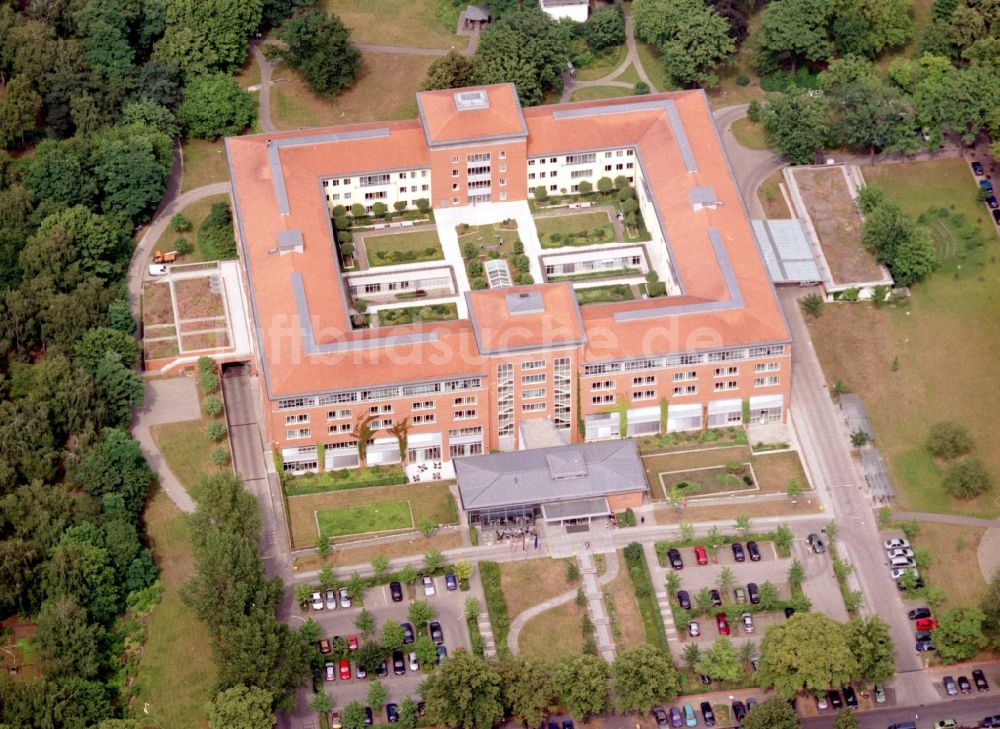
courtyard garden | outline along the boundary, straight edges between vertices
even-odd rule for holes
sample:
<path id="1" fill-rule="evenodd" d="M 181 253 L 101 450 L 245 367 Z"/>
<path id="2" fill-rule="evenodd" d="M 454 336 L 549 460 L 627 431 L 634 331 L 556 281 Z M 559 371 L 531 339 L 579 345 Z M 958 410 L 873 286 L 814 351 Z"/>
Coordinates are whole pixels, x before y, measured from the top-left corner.
<path id="1" fill-rule="evenodd" d="M 363 244 L 369 266 L 374 267 L 438 260 L 444 259 L 443 251 L 436 230 L 432 228 L 426 230 L 403 232 L 368 234 L 363 235 Z"/>
<path id="2" fill-rule="evenodd" d="M 588 203 L 594 207 L 609 206 L 611 211 L 606 222 L 611 225 L 610 215 L 620 216 L 625 234 L 621 236 L 625 242 L 641 242 L 650 240 L 651 236 L 645 226 L 634 189 L 624 174 L 613 178 L 601 177 L 595 185 L 585 180 L 579 183 L 579 191 L 572 194 L 563 189 L 557 194 L 552 194 L 543 186 L 534 187 L 529 203 L 530 209 L 536 213 L 581 203 Z M 603 226 L 603 219 L 594 219 L 594 225 L 581 227 L 579 223 L 567 230 L 558 229 L 559 223 L 553 223 L 556 229 L 545 231 L 545 223 L 541 229 L 538 224 L 550 218 L 536 218 L 536 227 L 542 247 L 559 247 L 569 245 L 587 245 L 604 241 L 598 240 L 586 241 L 587 230 L 596 239 L 596 229 Z M 557 239 L 554 243 L 546 232 L 559 234 L 560 238 L 565 234 L 573 234 L 572 240 L 580 239 L 576 243 Z M 599 215 L 597 211 L 592 210 L 588 212 L 572 213 L 567 217 Z M 616 237 L 613 224 L 612 229 L 605 233 L 607 242 L 614 241 Z"/>
<path id="3" fill-rule="evenodd" d="M 863 170 L 867 181 L 879 185 L 891 199 L 931 230 L 938 253 L 938 269 L 923 282 L 911 288 L 910 298 L 878 307 L 868 303 L 825 305 L 819 317 L 806 319 L 828 383 L 841 379 L 848 390 L 862 396 L 875 430 L 875 441 L 889 465 L 898 508 L 912 511 L 949 512 L 992 518 L 1000 514 L 995 491 L 965 501 L 949 495 L 943 485 L 946 463 L 936 461 L 925 444 L 932 424 L 947 419 L 967 428 L 975 444 L 974 453 L 995 480 L 1000 473 L 1000 450 L 988 446 L 995 441 L 995 413 L 1000 405 L 1000 391 L 985 381 L 1000 356 L 1000 321 L 995 315 L 995 303 L 1000 291 L 996 256 L 990 251 L 996 243 L 996 232 L 985 207 L 977 201 L 976 186 L 964 159 L 944 159 L 881 166 Z"/>
<path id="4" fill-rule="evenodd" d="M 457 306 L 451 302 L 444 304 L 435 304 L 431 305 L 379 310 L 378 315 L 380 326 L 390 326 L 453 320 L 458 318 Z"/>
<path id="5" fill-rule="evenodd" d="M 488 225 L 475 226 L 463 223 L 456 226 L 458 241 L 472 289 L 477 290 L 485 289 L 489 287 L 485 269 L 485 263 L 492 260 L 505 260 L 512 282 L 521 285 L 535 283 L 530 271 L 530 261 L 526 255 L 514 219 Z"/>
<path id="6" fill-rule="evenodd" d="M 583 305 L 599 303 L 629 301 L 635 298 L 631 286 L 623 284 L 616 284 L 614 285 L 589 287 L 575 289 L 576 298 L 579 305 Z"/>
<path id="7" fill-rule="evenodd" d="M 316 512 L 319 534 L 327 539 L 350 535 L 401 530 L 413 528 L 414 524 L 410 506 L 408 501 L 385 502 L 320 510 Z"/>
<path id="8" fill-rule="evenodd" d="M 542 248 L 557 248 L 567 246 L 580 246 L 615 242 L 615 231 L 608 212 L 588 212 L 554 217 L 535 217 L 535 224 L 539 239 Z"/>

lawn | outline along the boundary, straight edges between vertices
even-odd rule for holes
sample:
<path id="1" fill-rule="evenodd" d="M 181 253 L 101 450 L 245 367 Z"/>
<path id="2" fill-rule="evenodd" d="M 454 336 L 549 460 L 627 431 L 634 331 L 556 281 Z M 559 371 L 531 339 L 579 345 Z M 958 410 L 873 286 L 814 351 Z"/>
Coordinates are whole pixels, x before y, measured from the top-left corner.
<path id="1" fill-rule="evenodd" d="M 724 509 L 718 505 L 706 506 L 691 506 L 684 508 L 674 508 L 667 506 L 654 509 L 654 517 L 657 524 L 695 523 L 701 521 L 717 520 L 723 518 L 733 518 L 737 515 L 746 515 L 753 518 L 760 518 L 789 515 L 808 515 L 822 512 L 822 505 L 818 499 L 800 499 L 794 504 L 786 499 L 756 502 L 742 502 L 737 506 Z"/>
<path id="2" fill-rule="evenodd" d="M 435 525 L 452 523 L 449 501 L 450 492 L 448 482 L 432 482 L 434 483 L 365 488 L 287 497 L 292 545 L 296 549 L 314 546 L 317 538 L 316 512 L 354 507 L 378 505 L 391 502 L 408 502 L 412 515 L 412 524 L 418 525 L 426 519 Z"/>
<path id="3" fill-rule="evenodd" d="M 380 326 L 388 326 L 401 325 L 424 322 L 424 323 L 440 321 L 454 320 L 458 318 L 457 305 L 452 303 L 439 304 L 380 310 L 378 316 Z"/>
<path id="4" fill-rule="evenodd" d="M 209 459 L 209 454 L 216 448 L 220 447 L 228 450 L 226 438 L 216 444 L 208 438 L 206 431 L 209 422 L 223 419 L 204 416 L 198 420 L 152 425 L 151 430 L 154 441 L 172 473 L 189 491 L 196 486 L 203 477 L 231 471 L 230 466 L 216 466 Z"/>
<path id="5" fill-rule="evenodd" d="M 363 243 L 369 265 L 374 267 L 444 259 L 443 252 L 436 230 L 431 229 L 421 231 L 385 234 L 364 234 Z"/>
<path id="6" fill-rule="evenodd" d="M 779 169 L 767 178 L 757 190 L 758 199 L 764 211 L 764 218 L 771 219 L 790 219 L 792 216 L 779 185 L 783 183 L 783 170 Z"/>
<path id="7" fill-rule="evenodd" d="M 618 553 L 619 571 L 615 579 L 603 587 L 605 602 L 611 621 L 611 628 L 614 639 L 619 651 L 630 649 L 646 642 L 646 633 L 623 556 L 620 549 Z"/>
<path id="8" fill-rule="evenodd" d="M 769 148 L 763 127 L 760 123 L 751 122 L 747 117 L 743 117 L 732 122 L 731 129 L 733 134 L 737 142 L 745 147 L 756 150 L 767 150 Z"/>
<path id="9" fill-rule="evenodd" d="M 643 42 L 637 39 L 636 42 L 638 57 L 647 75 L 657 91 L 663 92 L 671 90 L 675 88 L 668 78 L 664 69 L 658 49 Z"/>
<path id="10" fill-rule="evenodd" d="M 526 610 L 570 590 L 575 590 L 580 580 L 571 583 L 566 580 L 566 565 L 571 560 L 540 558 L 500 563 L 501 575 L 501 584 L 508 613 L 511 620 Z"/>
<path id="11" fill-rule="evenodd" d="M 929 566 L 922 569 L 929 585 L 942 588 L 946 595 L 941 611 L 961 606 L 966 607 L 977 606 L 987 587 L 977 557 L 977 551 L 985 528 L 930 522 L 920 522 L 919 531 L 914 541 L 915 549 L 927 549 L 931 557 Z"/>
<path id="12" fill-rule="evenodd" d="M 434 57 L 377 53 L 363 53 L 363 67 L 353 86 L 335 98 L 325 99 L 312 92 L 295 71 L 282 64 L 276 69 L 273 79 L 281 82 L 271 84 L 271 120 L 278 129 L 294 129 L 380 120 L 414 119 L 417 115 L 415 96 Z"/>
<path id="13" fill-rule="evenodd" d="M 634 85 L 640 82 L 640 78 L 637 70 L 635 64 L 630 64 L 624 71 L 612 80 L 628 83 Z"/>
<path id="14" fill-rule="evenodd" d="M 526 657 L 552 664 L 564 655 L 581 653 L 584 645 L 584 639 L 581 629 L 581 618 L 587 614 L 587 609 L 578 606 L 573 601 L 550 609 L 535 617 L 526 623 L 518 637 L 518 652 Z"/>
<path id="15" fill-rule="evenodd" d="M 820 318 L 808 320 L 813 340 L 828 382 L 841 378 L 850 390 L 863 397 L 876 434 L 876 442 L 891 467 L 897 507 L 904 510 L 959 513 L 992 518 L 1000 513 L 994 492 L 965 502 L 949 497 L 941 485 L 942 472 L 923 445 L 931 424 L 945 419 L 961 423 L 971 431 L 976 443 L 975 455 L 982 459 L 995 478 L 1000 475 L 1000 450 L 995 448 L 995 414 L 1000 406 L 1000 391 L 986 380 L 1000 358 L 1000 320 L 994 314 L 1000 287 L 995 257 L 980 250 L 956 250 L 957 255 L 941 260 L 939 268 L 927 281 L 912 288 L 912 298 L 904 305 L 875 308 L 865 304 L 826 306 Z M 867 181 L 878 183 L 910 213 L 918 214 L 932 207 L 945 206 L 950 213 L 961 213 L 969 223 L 983 229 L 981 222 L 988 219 L 986 208 L 976 202 L 974 184 L 964 159 L 945 159 L 928 162 L 887 165 L 865 170 Z"/>
<path id="16" fill-rule="evenodd" d="M 192 263 L 204 260 L 203 255 L 196 241 L 197 230 L 208 215 L 213 204 L 219 202 L 229 202 L 228 193 L 209 197 L 194 203 L 184 208 L 181 212 L 191 224 L 191 228 L 182 233 L 176 233 L 169 225 L 153 247 L 153 251 L 158 250 L 167 252 L 175 249 L 175 243 L 178 238 L 186 238 L 192 247 L 191 252 L 177 257 L 177 263 Z M 188 175 L 185 171 L 185 181 Z"/>
<path id="17" fill-rule="evenodd" d="M 576 67 L 575 78 L 580 81 L 597 80 L 609 75 L 619 67 L 624 60 L 627 50 L 626 45 L 622 44 L 605 49 L 597 53 L 591 52 L 593 58 L 592 62 L 582 67 Z"/>
<path id="18" fill-rule="evenodd" d="M 164 588 L 160 604 L 153 609 L 146 622 L 147 639 L 131 690 L 135 698 L 135 707 L 144 708 L 150 721 L 165 729 L 208 728 L 205 705 L 210 699 L 215 677 L 215 669 L 211 654 L 212 639 L 207 628 L 180 599 L 180 588 L 195 574 L 187 524 L 183 516 L 163 491 L 158 491 L 148 503 L 145 514 L 146 527 L 156 563 L 160 570 L 159 582 Z"/>
<path id="19" fill-rule="evenodd" d="M 663 489 L 669 491 L 676 487 L 680 487 L 683 492 L 692 496 L 697 496 L 754 490 L 754 486 L 745 482 L 740 475 L 730 473 L 725 466 L 715 466 L 681 471 L 661 472 L 659 478 Z M 749 476 L 750 472 L 747 468 L 745 473 Z"/>
<path id="20" fill-rule="evenodd" d="M 632 95 L 632 89 L 623 87 L 601 85 L 603 86 L 590 86 L 581 88 L 575 91 L 571 97 L 571 101 L 582 101 L 613 98 Z"/>
<path id="21" fill-rule="evenodd" d="M 606 302 L 629 301 L 635 299 L 631 286 L 622 284 L 612 285 L 576 289 L 575 292 L 578 304 L 583 305 Z"/>
<path id="22" fill-rule="evenodd" d="M 245 88 L 259 84 L 261 79 L 260 68 L 249 52 L 246 61 L 240 71 L 236 76 L 236 78 L 241 88 Z"/>
<path id="23" fill-rule="evenodd" d="M 372 504 L 321 510 L 316 513 L 320 534 L 333 538 L 350 535 L 406 529 L 414 526 L 410 507 L 408 501 L 395 501 Z"/>
<path id="24" fill-rule="evenodd" d="M 442 551 L 462 547 L 462 539 L 458 530 L 449 530 L 426 537 L 418 534 L 408 539 L 397 539 L 387 542 L 354 547 L 347 545 L 339 546 L 325 559 L 313 553 L 294 559 L 295 570 L 302 571 L 319 570 L 324 563 L 336 567 L 369 563 L 374 556 L 382 555 L 390 559 L 414 555 L 421 555 L 432 549 Z"/>
<path id="25" fill-rule="evenodd" d="M 324 0 L 322 7 L 328 13 L 336 13 L 351 32 L 350 40 L 356 44 L 365 44 L 442 49 L 447 50 L 453 47 L 461 51 L 467 47 L 468 39 L 454 34 L 455 27 L 445 28 L 435 15 L 434 3 L 426 0 Z"/>
<path id="26" fill-rule="evenodd" d="M 206 185 L 229 180 L 229 171 L 223 141 L 220 139 L 213 142 L 206 140 L 189 138 L 182 143 L 183 168 L 183 175 L 181 191 L 185 192 Z"/>
<path id="27" fill-rule="evenodd" d="M 542 248 L 556 248 L 566 246 L 577 246 L 608 242 L 615 242 L 616 237 L 610 216 L 607 212 L 591 212 L 550 217 L 535 218 L 536 231 Z"/>
<path id="28" fill-rule="evenodd" d="M 691 495 L 717 492 L 723 490 L 739 490 L 738 487 L 724 489 L 721 480 L 715 478 L 716 474 L 710 471 L 700 471 L 696 469 L 724 468 L 728 462 L 751 463 L 758 488 L 763 493 L 780 493 L 785 491 L 790 480 L 795 477 L 804 491 L 809 488 L 798 453 L 793 451 L 752 455 L 748 446 L 732 446 L 694 451 L 641 456 L 652 496 L 656 500 L 665 498 L 660 481 L 660 473 L 671 473 L 665 479 L 670 484 L 680 481 L 694 481 L 703 487 Z"/>

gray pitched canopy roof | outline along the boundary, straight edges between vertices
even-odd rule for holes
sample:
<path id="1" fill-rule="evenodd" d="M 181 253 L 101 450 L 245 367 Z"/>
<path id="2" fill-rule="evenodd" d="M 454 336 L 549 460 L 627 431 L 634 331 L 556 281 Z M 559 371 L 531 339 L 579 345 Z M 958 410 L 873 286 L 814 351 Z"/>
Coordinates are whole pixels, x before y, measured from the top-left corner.
<path id="1" fill-rule="evenodd" d="M 478 509 L 528 503 L 541 503 L 601 496 L 618 493 L 648 490 L 645 474 L 634 440 L 624 439 L 585 444 L 562 446 L 461 458 L 455 460 L 456 475 L 464 509 Z"/>

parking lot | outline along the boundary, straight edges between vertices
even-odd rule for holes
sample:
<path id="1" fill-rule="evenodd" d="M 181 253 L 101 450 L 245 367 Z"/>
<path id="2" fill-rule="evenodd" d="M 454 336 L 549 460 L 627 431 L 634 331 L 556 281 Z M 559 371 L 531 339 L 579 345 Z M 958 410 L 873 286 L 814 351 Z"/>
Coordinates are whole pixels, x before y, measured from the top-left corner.
<path id="1" fill-rule="evenodd" d="M 433 577 L 435 595 L 425 596 L 419 582 L 415 587 L 415 599 L 426 600 L 436 611 L 435 619 L 440 623 L 446 648 L 450 654 L 459 648 L 470 649 L 470 641 L 464 617 L 464 605 L 466 598 L 473 596 L 483 602 L 478 575 L 471 580 L 470 591 L 446 590 L 444 577 Z M 374 638 L 378 636 L 385 621 L 395 620 L 401 623 L 409 621 L 408 612 L 411 601 L 411 590 L 403 585 L 403 602 L 392 602 L 388 584 L 366 589 L 362 605 L 375 617 Z M 361 640 L 355 621 L 362 607 L 357 600 L 351 607 L 317 610 L 309 609 L 308 614 L 299 612 L 300 619 L 313 618 L 320 626 L 324 637 L 356 635 Z M 357 701 L 365 705 L 370 682 L 376 678 L 372 673 L 367 680 L 354 678 L 355 667 L 352 661 L 352 679 L 345 680 L 324 681 L 324 688 L 331 697 L 333 706 L 341 709 L 350 702 Z M 389 675 L 381 681 L 388 693 L 388 702 L 397 703 L 407 696 L 419 701 L 417 688 L 427 675 L 421 670 L 413 672 L 408 669 L 403 676 L 393 675 L 390 656 L 389 663 Z M 384 708 L 381 714 L 373 707 L 375 723 L 386 723 Z M 406 653 L 411 646 L 403 646 L 402 650 Z M 413 626 L 420 636 L 420 626 Z"/>

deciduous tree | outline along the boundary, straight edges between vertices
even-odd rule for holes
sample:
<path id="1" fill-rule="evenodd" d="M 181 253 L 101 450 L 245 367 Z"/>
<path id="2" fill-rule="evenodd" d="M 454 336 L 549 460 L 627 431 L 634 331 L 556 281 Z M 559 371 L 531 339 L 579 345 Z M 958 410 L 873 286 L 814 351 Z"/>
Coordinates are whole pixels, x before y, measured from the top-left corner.
<path id="1" fill-rule="evenodd" d="M 547 665 L 522 656 L 506 656 L 496 665 L 502 681 L 502 701 L 511 714 L 518 717 L 529 726 L 538 725 L 551 709 L 556 696 L 551 670 Z"/>
<path id="2" fill-rule="evenodd" d="M 852 619 L 846 626 L 847 640 L 858 666 L 858 678 L 876 682 L 885 681 L 895 673 L 895 666 L 892 653 L 894 646 L 888 625 L 882 618 L 873 615 Z"/>
<path id="3" fill-rule="evenodd" d="M 436 59 L 428 69 L 427 75 L 421 86 L 421 90 L 430 90 L 460 88 L 475 85 L 476 81 L 476 67 L 473 60 L 452 48 L 446 56 Z"/>
<path id="4" fill-rule="evenodd" d="M 939 657 L 946 663 L 953 663 L 969 659 L 988 644 L 988 640 L 982 629 L 986 616 L 979 608 L 957 607 L 938 615 L 939 626 L 933 630 L 933 641 Z"/>
<path id="5" fill-rule="evenodd" d="M 270 729 L 275 721 L 272 709 L 272 696 L 269 691 L 255 686 L 247 686 L 239 685 L 217 693 L 207 708 L 210 729 Z"/>
<path id="6" fill-rule="evenodd" d="M 336 95 L 353 84 L 362 66 L 362 56 L 350 42 L 350 31 L 336 15 L 329 15 L 319 10 L 308 10 L 286 21 L 278 35 L 286 44 L 286 48 L 279 51 L 280 55 L 294 68 L 300 71 L 312 90 L 324 96 Z"/>
<path id="7" fill-rule="evenodd" d="M 461 650 L 452 654 L 446 662 L 425 681 L 422 691 L 426 704 L 426 713 L 431 722 L 448 727 L 463 727 L 467 729 L 489 729 L 503 718 L 503 705 L 501 701 L 501 678 L 495 667 L 484 659 Z"/>
<path id="8" fill-rule="evenodd" d="M 554 687 L 562 702 L 574 716 L 582 720 L 591 715 L 602 713 L 607 710 L 609 702 L 608 681 L 610 670 L 606 661 L 599 657 L 585 654 L 571 654 L 561 657 L 554 668 Z"/>
<path id="9" fill-rule="evenodd" d="M 817 691 L 846 684 L 858 675 L 858 663 L 848 644 L 845 626 L 820 613 L 796 613 L 788 621 L 769 627 L 761 643 L 761 656 L 756 677 L 762 687 L 773 687 L 780 696 L 787 699 L 803 689 Z"/>
<path id="10" fill-rule="evenodd" d="M 786 700 L 777 695 L 757 705 L 748 713 L 743 722 L 744 729 L 799 729 L 799 725 L 795 711 Z"/>
<path id="11" fill-rule="evenodd" d="M 700 657 L 695 667 L 698 672 L 720 681 L 734 681 L 742 675 L 743 669 L 738 652 L 729 638 L 723 636 L 716 639 L 712 645 L 701 652 Z"/>
<path id="12" fill-rule="evenodd" d="M 249 94 L 242 89 L 233 77 L 220 73 L 202 75 L 190 81 L 185 88 L 182 102 L 178 110 L 178 119 L 190 135 L 210 139 L 237 134 L 251 124 L 255 115 L 255 105 Z"/>
<path id="13" fill-rule="evenodd" d="M 659 649 L 649 644 L 643 644 L 619 654 L 611 667 L 614 693 L 619 711 L 626 712 L 633 711 L 648 712 L 654 704 L 673 701 L 678 689 L 678 675 L 670 659 Z"/>

